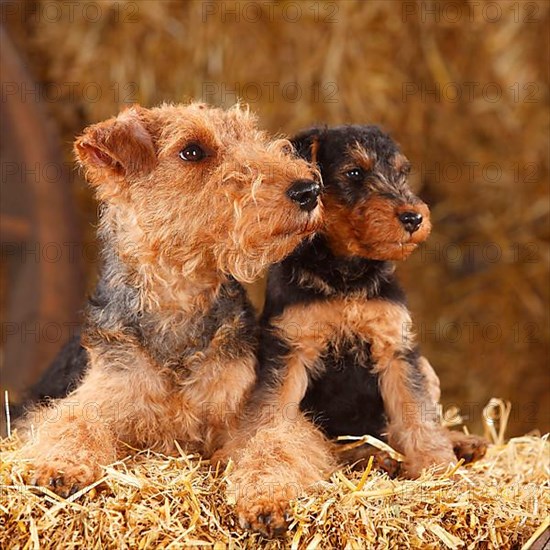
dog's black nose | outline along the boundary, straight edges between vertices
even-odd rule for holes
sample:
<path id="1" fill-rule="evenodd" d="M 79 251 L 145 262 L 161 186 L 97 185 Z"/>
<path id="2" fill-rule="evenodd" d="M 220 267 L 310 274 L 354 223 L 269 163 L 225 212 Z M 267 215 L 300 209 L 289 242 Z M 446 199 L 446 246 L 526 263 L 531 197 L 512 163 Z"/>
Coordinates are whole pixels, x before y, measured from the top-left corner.
<path id="1" fill-rule="evenodd" d="M 318 200 L 317 200 L 321 190 L 320 184 L 312 180 L 307 180 L 298 180 L 294 181 L 291 187 L 287 190 L 287 194 L 290 199 L 298 204 L 301 209 L 308 212 L 313 210 L 317 206 Z"/>
<path id="2" fill-rule="evenodd" d="M 410 212 L 405 212 L 398 215 L 399 219 L 404 227 L 408 232 L 413 233 L 418 230 L 421 224 L 422 224 L 423 218 L 421 214 L 416 212 L 412 212 L 408 211 Z"/>

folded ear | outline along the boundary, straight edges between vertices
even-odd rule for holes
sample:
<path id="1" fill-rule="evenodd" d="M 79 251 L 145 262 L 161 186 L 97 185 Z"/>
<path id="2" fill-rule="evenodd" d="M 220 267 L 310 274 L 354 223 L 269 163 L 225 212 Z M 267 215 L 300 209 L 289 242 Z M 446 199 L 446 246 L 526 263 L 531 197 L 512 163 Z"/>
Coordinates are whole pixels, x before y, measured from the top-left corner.
<path id="1" fill-rule="evenodd" d="M 319 150 L 323 133 L 325 132 L 325 128 L 321 127 L 313 127 L 302 131 L 301 131 L 292 138 L 291 141 L 297 153 L 303 158 L 313 163 L 317 163 Z"/>
<path id="2" fill-rule="evenodd" d="M 399 174 L 401 176 L 406 178 L 410 173 L 411 169 L 411 164 L 407 158 L 399 151 L 391 160 L 394 167 Z"/>
<path id="3" fill-rule="evenodd" d="M 86 170 L 87 178 L 91 184 L 98 185 L 114 178 L 118 180 L 149 173 L 156 166 L 157 159 L 151 135 L 147 130 L 139 114 L 146 110 L 135 106 L 108 120 L 91 126 L 85 129 L 83 134 L 75 141 L 74 150 L 80 165 Z"/>

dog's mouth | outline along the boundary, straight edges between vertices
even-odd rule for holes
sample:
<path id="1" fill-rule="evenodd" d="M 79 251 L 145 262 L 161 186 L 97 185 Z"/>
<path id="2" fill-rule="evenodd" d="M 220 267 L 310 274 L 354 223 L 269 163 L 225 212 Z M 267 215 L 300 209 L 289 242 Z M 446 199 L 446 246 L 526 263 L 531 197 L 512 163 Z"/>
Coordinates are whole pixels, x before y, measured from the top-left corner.
<path id="1" fill-rule="evenodd" d="M 419 243 L 408 241 L 401 241 L 395 242 L 390 241 L 386 242 L 362 243 L 361 248 L 367 258 L 377 260 L 403 260 L 407 258 L 415 251 L 419 244 Z"/>
<path id="2" fill-rule="evenodd" d="M 387 231 L 372 231 L 370 225 L 364 226 L 364 225 L 353 230 L 353 236 L 360 251 L 368 258 L 378 260 L 404 260 L 410 256 L 426 239 L 429 234 L 429 230 L 422 226 L 413 232 L 403 231 L 401 227 L 397 227 L 389 225 Z"/>
<path id="3" fill-rule="evenodd" d="M 296 220 L 291 223 L 279 228 L 273 228 L 270 234 L 273 238 L 278 238 L 285 239 L 293 237 L 300 237 L 302 238 L 311 235 L 320 229 L 322 225 L 322 211 L 320 205 L 310 212 L 305 212 Z"/>

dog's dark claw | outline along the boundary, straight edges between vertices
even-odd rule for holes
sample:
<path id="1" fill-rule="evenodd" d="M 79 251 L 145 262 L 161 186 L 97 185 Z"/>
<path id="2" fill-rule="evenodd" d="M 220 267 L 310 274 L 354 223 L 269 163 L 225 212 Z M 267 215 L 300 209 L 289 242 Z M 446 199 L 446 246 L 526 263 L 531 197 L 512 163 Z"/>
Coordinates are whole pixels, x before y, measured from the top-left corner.
<path id="1" fill-rule="evenodd" d="M 271 524 L 272 518 L 271 514 L 267 514 L 265 515 L 260 515 L 258 516 L 258 520 L 265 525 L 268 526 Z"/>
<path id="2" fill-rule="evenodd" d="M 473 457 L 474 458 L 472 453 L 468 453 L 463 455 L 460 457 L 464 459 L 464 463 L 467 464 L 471 463 L 473 461 Z"/>
<path id="3" fill-rule="evenodd" d="M 251 526 L 251 523 L 243 518 L 241 518 L 239 522 L 241 529 L 246 530 L 250 530 Z"/>
<path id="4" fill-rule="evenodd" d="M 52 488 L 53 489 L 55 489 L 63 485 L 63 478 L 61 477 L 51 477 L 48 482 L 48 486 Z"/>

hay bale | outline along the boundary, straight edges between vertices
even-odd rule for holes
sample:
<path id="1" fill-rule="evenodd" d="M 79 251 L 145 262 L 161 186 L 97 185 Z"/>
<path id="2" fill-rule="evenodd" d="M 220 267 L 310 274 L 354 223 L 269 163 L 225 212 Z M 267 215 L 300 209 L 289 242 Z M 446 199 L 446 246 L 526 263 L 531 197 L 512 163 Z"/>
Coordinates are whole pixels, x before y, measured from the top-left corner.
<path id="1" fill-rule="evenodd" d="M 0 442 L 0 526 L 0 548 L 174 548 L 211 547 L 217 549 L 257 548 L 260 544 L 273 549 L 355 548 L 492 549 L 519 549 L 535 534 L 540 534 L 549 525 L 550 501 L 548 486 L 550 444 L 547 437 L 529 435 L 490 445 L 486 458 L 466 468 L 460 467 L 442 474 L 427 472 L 418 480 L 393 480 L 369 467 L 363 472 L 339 471 L 292 504 L 293 520 L 286 538 L 267 543 L 257 535 L 244 533 L 237 527 L 231 504 L 225 496 L 229 488 L 225 471 L 218 470 L 205 461 L 181 451 L 179 456 L 168 457 L 146 451 L 107 466 L 103 479 L 65 500 L 46 489 L 26 486 L 24 480 L 28 465 L 18 455 L 18 437 L 14 434 Z M 491 432 L 495 440 L 502 439 L 504 426 Z M 502 407 L 502 403 L 494 402 L 491 407 Z"/>

